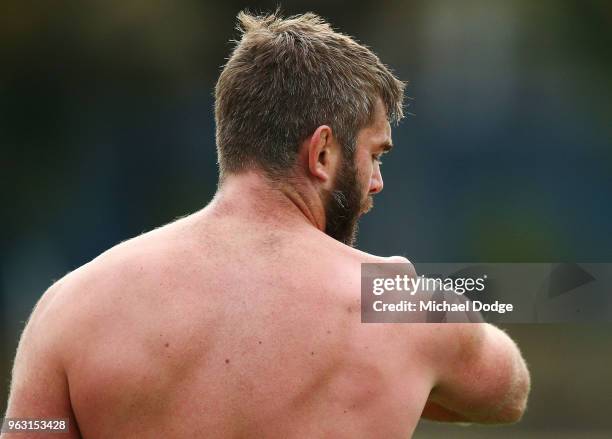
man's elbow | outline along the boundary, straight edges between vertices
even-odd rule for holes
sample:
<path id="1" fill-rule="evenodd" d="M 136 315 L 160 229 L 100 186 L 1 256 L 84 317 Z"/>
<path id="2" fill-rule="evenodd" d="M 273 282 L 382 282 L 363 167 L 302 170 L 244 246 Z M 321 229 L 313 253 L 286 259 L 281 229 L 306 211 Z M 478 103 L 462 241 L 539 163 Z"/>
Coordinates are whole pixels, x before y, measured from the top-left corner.
<path id="1" fill-rule="evenodd" d="M 524 361 L 521 359 L 508 396 L 494 418 L 493 423 L 502 423 L 507 424 L 516 423 L 520 421 L 526 411 L 531 384 L 529 372 Z"/>

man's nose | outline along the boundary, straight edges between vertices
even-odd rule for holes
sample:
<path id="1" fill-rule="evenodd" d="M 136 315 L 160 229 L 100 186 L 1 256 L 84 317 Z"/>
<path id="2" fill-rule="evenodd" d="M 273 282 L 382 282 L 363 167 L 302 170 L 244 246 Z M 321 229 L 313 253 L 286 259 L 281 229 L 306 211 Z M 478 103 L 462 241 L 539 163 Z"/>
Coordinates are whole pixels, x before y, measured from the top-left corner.
<path id="1" fill-rule="evenodd" d="M 383 187 L 383 180 L 382 176 L 380 172 L 380 168 L 377 166 L 371 178 L 370 183 L 370 187 L 369 194 L 372 195 L 376 194 L 382 191 Z"/>

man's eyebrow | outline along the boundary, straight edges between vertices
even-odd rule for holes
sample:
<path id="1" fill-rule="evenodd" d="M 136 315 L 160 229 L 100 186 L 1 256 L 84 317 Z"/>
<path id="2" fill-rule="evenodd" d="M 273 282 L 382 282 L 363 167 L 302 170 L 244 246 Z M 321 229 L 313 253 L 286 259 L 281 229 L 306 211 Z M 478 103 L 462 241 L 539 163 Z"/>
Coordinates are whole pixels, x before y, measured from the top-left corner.
<path id="1" fill-rule="evenodd" d="M 383 152 L 388 152 L 395 146 L 390 142 L 388 142 L 382 145 Z"/>

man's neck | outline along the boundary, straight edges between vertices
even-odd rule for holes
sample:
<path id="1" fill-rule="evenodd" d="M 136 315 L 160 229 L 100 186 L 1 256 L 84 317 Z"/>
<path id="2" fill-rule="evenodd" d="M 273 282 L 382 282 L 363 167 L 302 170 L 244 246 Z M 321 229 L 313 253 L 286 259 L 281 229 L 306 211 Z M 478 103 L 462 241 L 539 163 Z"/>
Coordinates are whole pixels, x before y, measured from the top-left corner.
<path id="1" fill-rule="evenodd" d="M 225 177 L 208 209 L 215 215 L 222 215 L 243 216 L 251 220 L 259 219 L 266 222 L 282 224 L 286 226 L 309 224 L 324 232 L 325 227 L 325 215 L 323 205 L 319 195 L 315 188 L 296 179 L 289 183 L 274 183 L 258 172 L 251 171 L 238 174 L 232 174 Z"/>

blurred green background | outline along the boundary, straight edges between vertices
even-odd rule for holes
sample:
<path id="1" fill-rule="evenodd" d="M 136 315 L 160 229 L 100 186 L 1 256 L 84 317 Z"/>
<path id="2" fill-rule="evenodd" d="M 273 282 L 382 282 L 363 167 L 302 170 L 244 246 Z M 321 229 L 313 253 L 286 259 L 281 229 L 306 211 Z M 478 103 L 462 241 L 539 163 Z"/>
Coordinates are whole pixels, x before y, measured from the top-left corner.
<path id="1" fill-rule="evenodd" d="M 280 1 L 285 14 L 313 11 L 328 19 L 335 27 L 372 47 L 408 83 L 408 116 L 394 132 L 395 150 L 384 162 L 385 191 L 376 198 L 376 209 L 362 220 L 359 248 L 381 255 L 402 254 L 414 261 L 611 262 L 612 253 L 612 1 L 525 0 L 331 1 Z M 36 300 L 52 282 L 114 244 L 203 207 L 215 192 L 216 177 L 212 91 L 221 67 L 230 51 L 237 11 L 247 7 L 254 11 L 272 11 L 279 2 L 206 1 L 150 1 L 108 0 L 40 2 L 4 0 L 0 11 L 0 173 L 2 180 L 0 260 L 0 410 L 4 410 L 10 367 L 19 334 Z M 612 325 L 520 325 L 507 328 L 519 342 L 533 373 L 533 392 L 524 422 L 512 427 L 460 427 L 424 423 L 418 427 L 415 438 L 458 437 L 610 437 L 612 429 Z"/>

